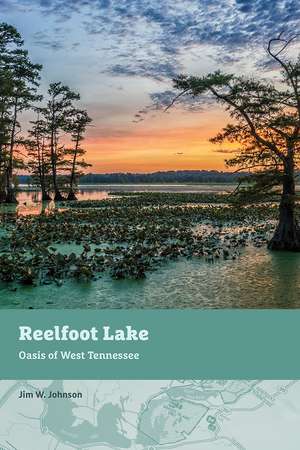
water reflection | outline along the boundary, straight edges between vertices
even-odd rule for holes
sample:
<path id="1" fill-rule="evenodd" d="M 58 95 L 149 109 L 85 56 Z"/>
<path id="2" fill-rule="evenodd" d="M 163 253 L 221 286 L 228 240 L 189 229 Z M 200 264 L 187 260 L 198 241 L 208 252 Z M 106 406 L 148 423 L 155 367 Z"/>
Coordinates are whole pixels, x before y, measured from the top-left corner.
<path id="1" fill-rule="evenodd" d="M 230 192 L 235 186 L 231 184 L 212 184 L 190 185 L 169 185 L 165 184 L 157 185 L 116 185 L 112 184 L 110 185 L 90 185 L 82 186 L 78 189 L 77 196 L 78 200 L 101 200 L 109 197 L 109 192 L 116 192 L 120 191 L 125 192 L 172 192 L 177 193 L 181 192 L 190 193 L 223 193 Z M 20 188 L 25 187 L 17 195 L 18 205 L 0 205 L 0 211 L 15 213 L 18 215 L 38 215 L 42 213 L 46 214 L 53 211 L 57 206 L 53 201 L 43 203 L 41 200 L 41 192 L 37 191 L 31 191 L 26 187 L 21 185 Z"/>
<path id="2" fill-rule="evenodd" d="M 33 215 L 48 214 L 56 210 L 57 208 L 60 209 L 59 204 L 55 204 L 55 201 L 43 202 L 41 200 L 41 192 L 35 191 L 22 191 L 17 194 L 18 205 L 0 205 L 0 211 L 2 212 L 25 216 L 28 215 Z M 108 198 L 108 192 L 96 189 L 79 189 L 77 195 L 78 200 L 99 200 Z"/>
<path id="3" fill-rule="evenodd" d="M 277 308 L 294 308 L 299 302 L 300 275 L 300 255 L 296 253 L 286 252 L 270 252 L 271 255 L 270 274 L 268 274 L 272 277 L 274 286 L 273 287 L 274 293 L 276 293 L 275 298 L 278 302 Z"/>
<path id="4" fill-rule="evenodd" d="M 90 189 L 86 188 L 82 188 L 78 190 L 77 195 L 78 200 L 99 200 L 108 197 L 108 192 L 102 189 L 96 188 Z M 41 192 L 37 191 L 28 191 L 24 190 L 19 192 L 17 196 L 19 203 L 41 203 Z"/>
<path id="5" fill-rule="evenodd" d="M 56 208 L 55 201 L 46 202 L 36 201 L 30 198 L 29 200 L 25 201 L 21 201 L 17 204 L 10 205 L 0 204 L 0 212 L 19 216 L 36 215 L 47 214 L 54 211 Z"/>

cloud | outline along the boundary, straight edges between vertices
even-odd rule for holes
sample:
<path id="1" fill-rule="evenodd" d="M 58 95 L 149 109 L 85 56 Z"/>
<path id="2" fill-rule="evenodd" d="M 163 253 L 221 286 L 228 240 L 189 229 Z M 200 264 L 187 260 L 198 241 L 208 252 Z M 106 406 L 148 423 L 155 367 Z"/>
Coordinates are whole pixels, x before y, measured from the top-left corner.
<path id="1" fill-rule="evenodd" d="M 9 11 L 11 6 L 11 2 L 8 0 L 0 0 L 0 7 L 2 14 L 3 12 L 7 12 Z"/>
<path id="2" fill-rule="evenodd" d="M 148 77 L 160 81 L 164 79 L 172 79 L 178 74 L 180 70 L 180 66 L 172 63 L 172 62 L 167 60 L 158 62 L 155 60 L 148 60 L 140 61 L 137 65 L 136 63 L 124 64 L 119 63 L 111 66 L 105 71 L 112 75 L 121 76 L 133 76 Z"/>
<path id="3" fill-rule="evenodd" d="M 78 33 L 73 42 L 68 44 L 68 48 L 76 50 L 83 37 L 96 46 L 100 54 L 101 72 L 116 77 L 141 77 L 157 82 L 170 84 L 170 80 L 180 73 L 185 72 L 185 59 L 197 48 L 201 65 L 202 48 L 213 48 L 211 58 L 215 58 L 215 67 L 230 66 L 243 59 L 247 61 L 250 50 L 257 59 L 258 68 L 271 68 L 262 64 L 261 55 L 257 54 L 256 49 L 262 49 L 268 39 L 283 30 L 287 30 L 291 34 L 300 28 L 300 0 L 182 0 L 178 2 L 171 0 L 17 0 L 0 0 L 0 5 L 9 5 L 19 7 L 27 5 L 47 16 L 51 15 L 60 23 L 64 23 L 63 30 L 70 19 L 75 21 Z M 34 42 L 45 48 L 57 51 L 67 45 L 67 31 L 57 33 L 49 30 L 49 32 L 39 32 L 34 35 Z M 185 107 L 193 108 L 191 101 L 186 101 Z M 161 93 L 152 94 L 158 98 Z"/>
<path id="4" fill-rule="evenodd" d="M 214 100 L 210 96 L 205 94 L 198 96 L 196 100 L 193 96 L 189 95 L 184 95 L 177 99 L 174 104 L 174 100 L 178 96 L 178 92 L 174 90 L 163 90 L 165 91 L 155 92 L 149 94 L 151 103 L 136 113 L 132 122 L 137 123 L 144 121 L 150 114 L 155 115 L 160 112 L 169 112 L 168 109 L 171 105 L 173 109 L 179 106 L 179 108 L 184 110 L 192 112 L 197 112 L 201 111 L 210 106 L 214 104 Z"/>
<path id="5" fill-rule="evenodd" d="M 74 53 L 80 46 L 80 42 L 71 42 L 65 39 L 65 32 L 68 32 L 62 27 L 57 27 L 52 30 L 46 30 L 35 32 L 32 36 L 32 41 L 34 45 L 41 47 L 48 50 L 57 51 L 65 49 L 66 50 L 71 49 Z"/>
<path id="6" fill-rule="evenodd" d="M 174 106 L 178 105 L 182 108 L 189 111 L 201 111 L 205 107 L 214 104 L 214 100 L 207 94 L 204 94 L 197 96 L 197 99 L 190 95 L 184 95 L 179 98 L 175 101 Z M 152 109 L 149 105 L 147 112 L 149 112 L 149 109 L 156 110 L 164 110 L 169 107 L 173 104 L 174 100 L 178 95 L 178 91 L 168 90 L 163 91 L 150 94 L 152 102 Z"/>
<path id="7" fill-rule="evenodd" d="M 234 58 L 234 54 L 242 48 L 262 44 L 266 39 L 283 30 L 288 30 L 291 34 L 299 27 L 300 17 L 300 2 L 296 0 L 183 0 L 179 3 L 172 0 L 20 0 L 0 0 L 0 5 L 30 5 L 46 14 L 51 14 L 61 21 L 65 21 L 76 15 L 81 17 L 86 31 L 90 36 L 102 38 L 118 46 L 124 54 L 124 47 L 130 50 L 127 59 L 115 63 L 108 67 L 108 72 L 117 75 L 154 77 L 156 79 L 173 76 L 180 66 L 179 59 L 190 47 L 200 45 L 211 45 L 225 49 L 227 59 Z M 58 49 L 59 42 L 48 42 L 44 39 L 44 45 Z M 147 52 L 153 52 L 159 62 L 156 70 L 153 63 L 155 59 Z M 145 54 L 143 58 L 138 58 L 143 48 Z M 114 57 L 118 59 L 119 53 L 115 50 Z"/>
<path id="8" fill-rule="evenodd" d="M 30 0 L 45 12 L 55 15 L 63 20 L 75 14 L 86 13 L 85 25 L 87 33 L 91 36 L 100 36 L 116 44 L 124 55 L 124 47 L 130 50 L 128 56 L 108 67 L 108 73 L 118 76 L 143 76 L 160 80 L 174 76 L 180 68 L 180 59 L 190 47 L 201 45 L 211 45 L 224 49 L 224 63 L 236 58 L 235 53 L 250 46 L 261 45 L 270 37 L 284 29 L 292 33 L 299 27 L 300 17 L 300 4 L 298 0 L 221 0 L 186 0 L 176 3 L 172 0 Z M 114 49 L 114 56 L 117 60 L 120 55 Z M 144 48 L 143 58 L 139 56 Z"/>
<path id="9" fill-rule="evenodd" d="M 64 45 L 62 40 L 52 38 L 50 35 L 45 32 L 40 31 L 42 32 L 38 32 L 34 33 L 33 38 L 33 43 L 42 47 L 48 49 L 55 51 L 56 51 L 60 50 L 64 48 Z"/>

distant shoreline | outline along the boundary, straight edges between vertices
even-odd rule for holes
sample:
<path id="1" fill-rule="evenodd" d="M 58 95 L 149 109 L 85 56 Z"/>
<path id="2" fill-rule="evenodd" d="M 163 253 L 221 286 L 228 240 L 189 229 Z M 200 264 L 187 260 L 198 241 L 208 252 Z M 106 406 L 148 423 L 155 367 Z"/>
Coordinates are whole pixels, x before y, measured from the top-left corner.
<path id="1" fill-rule="evenodd" d="M 107 196 L 110 193 L 115 194 L 119 192 L 137 193 L 141 192 L 166 193 L 203 193 L 207 194 L 216 193 L 220 193 L 229 194 L 236 188 L 238 184 L 233 182 L 224 183 L 210 182 L 205 183 L 121 183 L 123 184 L 112 183 L 80 184 L 77 189 L 79 196 L 91 195 L 93 199 L 93 195 L 96 195 L 95 199 L 97 199 L 97 193 L 101 192 Z M 35 194 L 40 194 L 41 190 L 36 186 L 31 186 L 27 184 L 19 184 L 16 192 L 20 195 L 30 195 L 30 193 Z M 296 192 L 300 193 L 300 183 L 296 184 Z"/>
<path id="2" fill-rule="evenodd" d="M 139 184 L 162 185 L 174 185 L 195 185 L 211 183 L 223 184 L 232 183 L 236 183 L 250 174 L 243 172 L 225 172 L 214 170 L 180 170 L 178 171 L 163 171 L 147 173 L 126 173 L 120 172 L 99 174 L 101 173 L 89 173 L 80 177 L 79 184 L 84 186 L 101 184 L 106 185 L 134 185 Z M 17 179 L 21 185 L 29 184 L 34 180 L 28 175 L 24 174 L 20 174 Z"/>
<path id="3" fill-rule="evenodd" d="M 221 191 L 226 190 L 230 191 L 236 187 L 238 183 L 220 183 L 213 182 L 209 183 L 124 183 L 120 184 L 114 183 L 81 184 L 80 184 L 76 190 L 83 191 L 91 191 L 95 190 L 100 191 L 110 191 L 114 192 L 121 191 L 126 191 L 130 192 L 139 191 L 157 191 L 161 190 L 176 191 L 181 188 L 184 191 L 193 191 L 198 192 L 199 188 L 204 191 L 209 191 L 212 187 L 216 187 L 218 192 L 220 189 Z M 19 184 L 16 192 L 40 192 L 39 187 L 33 186 L 26 184 Z"/>
<path id="4" fill-rule="evenodd" d="M 191 183 L 193 182 L 187 183 L 168 182 L 164 183 L 154 183 L 150 182 L 146 183 L 104 183 L 83 183 L 78 185 L 78 188 L 98 187 L 101 186 L 157 186 L 194 186 L 217 185 L 234 185 L 238 184 L 234 181 L 230 182 L 207 182 Z M 39 190 L 39 188 L 29 184 L 25 184 L 21 183 L 18 188 L 31 188 Z"/>

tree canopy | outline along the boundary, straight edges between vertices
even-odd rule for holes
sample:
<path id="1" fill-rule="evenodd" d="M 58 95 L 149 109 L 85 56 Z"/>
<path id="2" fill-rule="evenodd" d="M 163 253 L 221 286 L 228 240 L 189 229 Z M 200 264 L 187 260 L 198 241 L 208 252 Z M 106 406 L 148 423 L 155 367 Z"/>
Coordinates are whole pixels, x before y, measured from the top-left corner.
<path id="1" fill-rule="evenodd" d="M 80 94 L 59 82 L 51 83 L 48 90 L 48 97 L 45 104 L 43 97 L 38 91 L 42 66 L 32 62 L 19 32 L 12 26 L 1 22 L 0 27 L 0 201 L 10 203 L 16 202 L 15 191 L 15 171 L 19 168 L 24 168 L 31 171 L 35 182 L 41 187 L 43 199 L 46 200 L 50 198 L 49 192 L 54 192 L 54 197 L 57 201 L 64 198 L 59 190 L 63 189 L 75 199 L 77 167 L 87 167 L 84 158 L 85 150 L 79 147 L 79 142 L 83 140 L 87 125 L 91 120 L 85 111 L 86 126 L 81 126 L 77 142 L 74 138 L 74 124 L 78 120 L 78 111 L 75 107 L 74 102 L 80 100 Z M 23 135 L 20 118 L 25 110 L 30 110 L 37 115 L 37 119 L 31 121 L 32 127 L 27 136 Z M 61 139 L 63 134 L 64 139 L 69 135 L 70 140 L 74 147 L 66 148 L 65 140 Z M 28 151 L 24 158 L 23 150 Z"/>
<path id="2" fill-rule="evenodd" d="M 237 166 L 239 170 L 254 171 L 251 188 L 247 195 L 259 190 L 265 194 L 272 188 L 281 185 L 281 195 L 279 223 L 274 236 L 269 245 L 272 249 L 283 249 L 300 250 L 300 233 L 298 224 L 295 214 L 295 176 L 300 154 L 300 58 L 285 58 L 284 53 L 290 46 L 297 36 L 287 39 L 281 34 L 268 42 L 267 53 L 272 60 L 281 70 L 281 77 L 280 81 L 224 73 L 218 70 L 203 77 L 183 75 L 178 76 L 174 81 L 175 88 L 181 92 L 174 98 L 172 105 L 183 95 L 191 95 L 196 102 L 200 95 L 208 94 L 227 110 L 232 120 L 211 141 L 215 143 L 221 143 L 225 141 L 238 144 L 238 148 L 234 157 L 226 161 L 229 167 Z"/>

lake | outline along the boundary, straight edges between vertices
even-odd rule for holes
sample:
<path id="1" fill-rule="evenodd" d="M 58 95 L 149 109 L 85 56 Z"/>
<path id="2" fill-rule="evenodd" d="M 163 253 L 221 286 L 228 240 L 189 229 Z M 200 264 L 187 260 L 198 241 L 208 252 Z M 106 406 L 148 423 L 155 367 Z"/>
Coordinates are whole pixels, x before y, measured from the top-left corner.
<path id="1" fill-rule="evenodd" d="M 220 261 L 211 264 L 199 259 L 181 260 L 169 263 L 155 271 L 147 274 L 146 280 L 113 280 L 107 275 L 102 275 L 100 279 L 86 283 L 82 282 L 66 281 L 60 288 L 54 284 L 37 287 L 20 287 L 15 291 L 11 291 L 5 286 L 0 284 L 1 308 L 92 308 L 96 309 L 107 308 L 262 308 L 300 308 L 300 255 L 289 253 L 271 253 L 267 249 L 248 247 L 242 253 L 239 259 L 235 260 Z"/>
<path id="2" fill-rule="evenodd" d="M 232 184 L 198 184 L 200 185 L 185 184 L 178 185 L 172 184 L 153 184 L 155 185 L 143 184 L 126 185 L 120 184 L 113 184 L 109 185 L 81 185 L 78 190 L 77 195 L 78 200 L 99 200 L 109 198 L 109 192 L 167 192 L 206 193 L 224 193 L 231 192 L 236 186 Z M 50 202 L 42 204 L 41 199 L 41 193 L 38 191 L 30 190 L 26 185 L 20 185 L 20 191 L 17 196 L 19 204 L 16 206 L 0 206 L 0 210 L 16 210 L 17 213 L 21 215 L 34 214 L 40 214 L 43 209 L 50 210 L 55 208 L 55 202 Z"/>
<path id="3" fill-rule="evenodd" d="M 35 287 L 25 286 L 12 287 L 5 284 L 0 284 L 0 308 L 125 308 L 300 308 L 300 254 L 284 252 L 269 252 L 265 246 L 258 248 L 248 245 L 236 260 L 221 260 L 209 263 L 203 259 L 190 258 L 192 259 L 181 258 L 177 261 L 164 264 L 156 270 L 148 273 L 144 280 L 115 280 L 103 273 L 96 281 L 86 282 L 66 281 L 59 287 L 54 284 Z M 107 185 L 97 186 L 79 187 L 78 199 L 102 199 L 108 197 L 108 192 L 124 191 L 128 192 L 141 191 L 174 192 L 228 192 L 233 189 L 234 185 Z M 18 214 L 39 214 L 42 208 L 37 192 L 21 191 L 18 197 L 20 203 L 17 208 Z"/>

